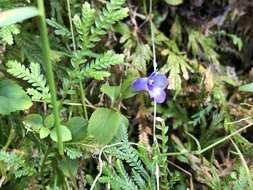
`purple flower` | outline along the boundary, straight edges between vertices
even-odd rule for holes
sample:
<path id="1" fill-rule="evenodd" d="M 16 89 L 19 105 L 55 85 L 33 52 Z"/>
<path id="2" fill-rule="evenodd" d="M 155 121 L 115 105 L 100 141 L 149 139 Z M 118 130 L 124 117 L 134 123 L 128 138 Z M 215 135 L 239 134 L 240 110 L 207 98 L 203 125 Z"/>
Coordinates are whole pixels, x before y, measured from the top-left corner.
<path id="1" fill-rule="evenodd" d="M 157 103 L 162 103 L 165 101 L 166 95 L 165 91 L 164 90 L 168 83 L 167 78 L 165 75 L 157 73 L 158 72 L 154 72 L 148 77 L 142 77 L 137 79 L 133 82 L 132 87 L 134 91 L 146 91 L 149 93 L 150 97 L 154 99 Z"/>

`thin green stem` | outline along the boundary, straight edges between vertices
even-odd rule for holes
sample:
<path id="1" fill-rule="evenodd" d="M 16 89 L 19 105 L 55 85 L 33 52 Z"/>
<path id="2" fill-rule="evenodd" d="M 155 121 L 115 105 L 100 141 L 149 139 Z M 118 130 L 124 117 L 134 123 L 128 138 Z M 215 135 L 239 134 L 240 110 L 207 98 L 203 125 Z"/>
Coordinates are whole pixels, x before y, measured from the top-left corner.
<path id="1" fill-rule="evenodd" d="M 7 149 L 11 143 L 15 136 L 15 131 L 12 127 L 11 129 L 6 143 L 2 149 L 3 150 L 7 150 Z"/>
<path id="2" fill-rule="evenodd" d="M 68 0 L 67 0 L 68 14 L 69 21 L 71 33 L 72 40 L 73 46 L 74 51 L 76 51 L 76 45 L 75 41 L 74 32 L 72 20 L 71 9 L 70 5 L 70 1 Z"/>
<path id="3" fill-rule="evenodd" d="M 150 18 L 150 23 L 151 37 L 152 43 L 153 61 L 153 65 L 154 73 L 157 69 L 156 55 L 155 42 L 155 38 L 153 26 L 152 19 L 152 0 L 150 0 L 149 14 Z M 153 125 L 153 139 L 154 143 L 158 145 L 158 143 L 156 137 L 156 120 L 157 104 L 155 100 L 154 101 L 154 108 Z M 160 181 L 159 177 L 160 177 L 159 167 L 157 163 L 155 163 L 155 167 L 156 185 L 156 189 L 158 190 L 160 189 L 159 185 Z"/>
<path id="4" fill-rule="evenodd" d="M 73 47 L 74 52 L 76 52 L 77 48 L 76 46 L 74 32 L 72 20 L 71 10 L 70 3 L 70 2 L 71 1 L 67 0 L 68 14 L 69 21 L 70 25 L 71 35 L 72 39 Z M 82 82 L 82 80 L 80 80 L 79 83 L 79 87 L 81 99 L 82 104 L 83 108 L 84 116 L 87 121 L 88 119 L 87 109 L 85 101 L 86 100 L 84 88 Z M 79 65 L 78 68 L 79 70 Z"/>
<path id="5" fill-rule="evenodd" d="M 47 28 L 45 18 L 45 14 L 44 1 L 42 0 L 37 0 L 39 13 L 39 25 L 42 43 L 42 48 L 43 60 L 46 66 L 46 72 L 50 90 L 51 96 L 51 104 L 52 102 L 56 130 L 58 142 L 58 147 L 60 155 L 63 155 L 63 146 L 61 130 L 60 119 L 59 110 L 59 106 L 57 101 L 56 88 L 52 64 L 50 60 L 50 49 L 47 31 Z"/>
<path id="6" fill-rule="evenodd" d="M 85 99 L 86 101 L 86 99 L 83 86 L 82 81 L 79 82 L 80 89 L 81 101 L 82 101 L 84 116 L 86 120 L 88 120 L 88 116 L 87 111 Z"/>
<path id="7" fill-rule="evenodd" d="M 253 183 L 251 175 L 251 173 L 247 164 L 246 160 L 245 160 L 243 155 L 236 143 L 234 142 L 232 138 L 230 138 L 230 139 L 238 154 L 241 160 L 242 164 L 245 169 L 247 174 L 248 182 L 251 188 L 253 187 Z"/>
<path id="8" fill-rule="evenodd" d="M 229 139 L 233 136 L 252 126 L 253 124 L 253 123 L 251 123 L 238 130 L 233 132 L 225 137 L 208 146 L 200 151 L 197 151 L 197 154 L 201 154 L 205 152 L 210 149 L 211 149 L 217 145 Z"/>

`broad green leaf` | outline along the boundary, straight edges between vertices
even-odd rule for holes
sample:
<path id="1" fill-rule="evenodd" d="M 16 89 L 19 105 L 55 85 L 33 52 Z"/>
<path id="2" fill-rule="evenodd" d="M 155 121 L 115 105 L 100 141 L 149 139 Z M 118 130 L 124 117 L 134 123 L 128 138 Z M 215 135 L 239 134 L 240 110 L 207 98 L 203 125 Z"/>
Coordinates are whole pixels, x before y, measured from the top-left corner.
<path id="1" fill-rule="evenodd" d="M 46 127 L 42 127 L 39 132 L 40 138 L 43 139 L 47 137 L 50 133 L 50 130 L 47 128 Z"/>
<path id="2" fill-rule="evenodd" d="M 114 101 L 119 98 L 120 94 L 120 88 L 121 90 L 120 86 L 109 86 L 108 84 L 104 84 L 103 86 L 102 84 L 101 91 L 107 95 L 108 96 L 109 96 L 112 102 L 116 102 Z"/>
<path id="3" fill-rule="evenodd" d="M 69 157 L 65 157 L 60 161 L 59 162 L 59 167 L 62 171 L 65 177 L 66 176 L 68 177 L 75 176 L 77 175 L 77 173 L 79 165 L 79 163 L 77 159 L 73 160 L 68 158 Z"/>
<path id="4" fill-rule="evenodd" d="M 39 10 L 34 7 L 23 7 L 21 8 L 17 8 L 10 10 L 5 11 L 1 13 L 0 14 L 0 27 L 1 27 L 13 24 L 36 16 L 39 15 Z"/>
<path id="5" fill-rule="evenodd" d="M 43 120 L 41 116 L 42 115 L 36 114 L 31 114 L 27 116 L 24 119 L 23 123 L 28 127 L 32 129 L 33 131 L 38 132 L 39 132 L 39 131 L 43 126 Z"/>
<path id="6" fill-rule="evenodd" d="M 62 141 L 64 142 L 72 140 L 72 138 L 71 131 L 68 129 L 69 128 L 63 125 L 59 126 L 61 127 Z M 53 141 L 58 142 L 57 139 L 56 128 L 55 128 L 50 132 L 50 136 Z"/>
<path id="7" fill-rule="evenodd" d="M 122 118 L 120 113 L 110 109 L 104 108 L 97 108 L 95 112 L 92 114 L 88 124 L 88 134 L 96 139 L 98 143 L 102 145 L 110 143 L 110 142 L 117 133 L 122 121 Z"/>
<path id="8" fill-rule="evenodd" d="M 183 0 L 165 0 L 166 3 L 170 5 L 175 6 L 179 5 L 183 3 Z"/>
<path id="9" fill-rule="evenodd" d="M 47 116 L 46 117 L 44 121 L 44 125 L 48 128 L 52 128 L 54 125 L 54 121 L 55 123 L 54 119 L 54 115 L 52 114 L 51 114 Z"/>
<path id="10" fill-rule="evenodd" d="M 80 141 L 85 138 L 85 137 L 87 133 L 87 127 L 88 123 L 87 120 L 86 120 L 81 117 L 74 117 L 70 119 L 66 124 L 66 125 L 69 129 L 71 131 L 72 137 L 72 141 Z"/>
<path id="11" fill-rule="evenodd" d="M 0 114 L 6 115 L 16 111 L 28 109 L 32 106 L 32 103 L 30 99 L 26 94 L 24 90 L 17 84 L 14 82 L 10 80 L 4 80 L 0 81 Z"/>
<path id="12" fill-rule="evenodd" d="M 249 92 L 253 92 L 253 83 L 250 83 L 239 87 L 239 90 L 242 91 Z"/>

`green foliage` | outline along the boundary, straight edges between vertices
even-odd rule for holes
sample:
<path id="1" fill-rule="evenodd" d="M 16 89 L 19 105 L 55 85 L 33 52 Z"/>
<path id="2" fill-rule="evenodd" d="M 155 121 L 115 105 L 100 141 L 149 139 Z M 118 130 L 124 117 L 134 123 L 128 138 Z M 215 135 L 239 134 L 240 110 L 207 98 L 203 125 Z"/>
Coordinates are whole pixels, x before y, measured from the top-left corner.
<path id="1" fill-rule="evenodd" d="M 57 35 L 69 38 L 71 37 L 71 32 L 64 26 L 58 23 L 57 23 L 55 19 L 47 19 L 47 24 L 54 28 L 54 32 L 56 36 Z"/>
<path id="2" fill-rule="evenodd" d="M 30 108 L 32 105 L 32 103 L 29 97 L 28 97 L 20 86 L 14 82 L 10 80 L 0 80 L 0 103 L 1 105 L 0 110 L 0 114 L 5 115 L 7 115 L 11 113 L 12 112 L 23 110 Z"/>
<path id="3" fill-rule="evenodd" d="M 61 125 L 60 130 L 61 128 L 62 140 L 64 142 L 72 140 L 72 136 L 71 132 L 68 128 L 67 126 L 63 125 Z M 56 129 L 55 127 L 50 133 L 50 137 L 53 141 L 58 142 L 57 134 Z"/>
<path id="4" fill-rule="evenodd" d="M 167 47 L 161 52 L 163 56 L 167 56 L 167 60 L 165 65 L 161 68 L 161 72 L 166 73 L 170 72 L 169 73 L 169 79 L 170 83 L 169 85 L 169 89 L 174 90 L 175 90 L 175 97 L 180 93 L 182 86 L 181 88 L 182 82 L 182 78 L 186 80 L 190 79 L 189 78 L 189 72 L 193 72 L 192 66 L 189 64 L 190 62 L 185 54 L 185 53 L 180 51 L 179 48 L 175 42 L 169 39 L 162 33 L 158 32 L 157 37 L 157 44 L 160 45 Z"/>
<path id="5" fill-rule="evenodd" d="M 47 84 L 46 80 L 42 74 L 41 73 L 40 65 L 36 63 L 31 62 L 29 69 L 20 63 L 16 61 L 9 61 L 7 64 L 8 69 L 7 70 L 10 74 L 17 78 L 23 79 L 24 80 L 31 84 L 32 88 L 29 88 L 26 90 L 29 95 L 31 96 L 33 101 L 43 101 L 48 102 L 50 101 L 50 97 L 49 88 Z"/>
<path id="6" fill-rule="evenodd" d="M 97 80 L 102 80 L 106 77 L 110 77 L 110 73 L 108 71 L 104 71 L 108 68 L 113 65 L 121 64 L 124 63 L 124 56 L 121 54 L 115 54 L 111 51 L 108 51 L 102 55 L 95 60 L 88 64 L 81 70 L 80 77 L 89 77 L 93 78 Z"/>
<path id="7" fill-rule="evenodd" d="M 0 12 L 0 27 L 6 26 L 17 23 L 22 21 L 36 16 L 39 15 L 39 11 L 34 7 L 21 7 L 23 8 L 18 8 L 2 12 L 1 14 Z"/>
<path id="8" fill-rule="evenodd" d="M 250 84 L 246 84 L 239 87 L 239 90 L 242 91 L 249 92 L 253 92 L 253 83 L 248 83 Z"/>
<path id="9" fill-rule="evenodd" d="M 117 173 L 105 162 L 103 170 L 104 175 L 99 182 L 103 183 L 108 183 L 112 185 L 113 189 L 128 189 L 126 188 L 133 189 L 150 189 L 154 186 L 153 182 L 149 173 L 150 171 L 150 167 L 145 168 L 142 161 L 139 156 L 139 151 L 132 147 L 132 146 L 128 141 L 128 137 L 126 128 L 122 127 L 120 131 L 120 136 L 119 140 L 123 143 L 118 147 L 114 147 L 110 148 L 105 151 L 110 156 L 116 157 L 116 163 L 115 167 L 117 171 Z M 125 163 L 131 170 L 130 175 L 125 169 Z M 147 154 L 145 159 L 149 159 Z"/>
<path id="10" fill-rule="evenodd" d="M 252 138 L 248 129 L 241 131 L 242 127 L 252 125 L 252 86 L 250 82 L 252 78 L 251 59 L 253 39 L 251 2 L 206 0 L 192 1 L 174 0 L 152 1 L 152 7 L 149 1 L 104 0 L 92 1 L 63 1 L 45 1 L 48 30 L 44 30 L 48 34 L 51 51 L 49 60 L 52 64 L 54 77 L 47 82 L 43 74 L 47 68 L 42 55 L 47 39 L 39 34 L 37 19 L 30 19 L 17 25 L 4 26 L 0 30 L 0 78 L 0 171 L 0 189 L 89 189 L 97 177 L 101 174 L 93 190 L 108 189 L 152 190 L 157 188 L 155 172 L 159 167 L 159 188 L 169 190 L 201 189 L 228 190 L 252 190 L 248 183 L 250 175 L 244 168 L 252 169 Z M 136 96 L 131 87 L 132 83 L 138 76 L 144 77 L 153 72 L 153 60 L 157 61 L 157 71 L 167 75 L 169 84 L 165 90 L 167 102 L 157 105 L 157 118 L 154 117 L 152 101 L 146 96 Z M 14 23 L 36 16 L 38 12 L 36 8 L 26 8 L 30 5 L 36 5 L 30 0 L 0 0 L 0 25 Z M 60 156 L 56 150 L 58 139 L 55 124 L 59 124 L 64 143 L 64 157 Z M 247 163 L 239 162 L 238 154 L 232 151 L 229 139 L 230 134 L 240 150 Z M 57 96 L 57 102 L 50 104 L 51 99 L 48 84 L 56 83 L 55 93 L 52 97 Z M 26 95 L 20 86 L 8 80 L 7 77 L 13 77 L 26 88 Z M 156 120 L 156 135 L 152 131 L 153 119 Z M 31 96 L 33 101 L 37 101 L 33 106 L 27 94 Z M 154 34 L 150 30 L 151 23 Z M 39 6 L 44 2 L 39 0 Z"/>
<path id="11" fill-rule="evenodd" d="M 35 171 L 36 170 L 19 155 L 13 152 L 11 153 L 1 150 L 0 151 L 0 170 L 1 176 L 6 176 L 7 178 L 7 174 L 9 176 L 14 175 L 16 179 L 17 178 L 20 178 L 26 176 L 30 176 L 34 175 Z"/>
<path id="12" fill-rule="evenodd" d="M 94 53 L 90 53 L 89 49 L 95 47 L 96 45 L 106 33 L 112 25 L 128 16 L 128 9 L 126 8 L 123 9 L 122 6 L 126 0 L 110 0 L 106 5 L 102 12 L 96 15 L 95 9 L 91 8 L 90 4 L 86 2 L 82 7 L 82 13 L 81 17 L 75 14 L 73 21 L 76 29 L 78 33 L 78 46 L 80 49 L 74 55 L 71 62 L 75 70 L 69 72 L 71 78 L 79 77 L 80 80 L 84 77 L 88 77 L 93 78 L 97 80 L 102 80 L 106 77 L 110 76 L 110 72 L 106 71 L 110 66 L 124 63 L 124 56 L 121 54 L 116 54 L 112 51 L 108 51 L 103 54 L 95 54 L 95 60 L 91 60 L 91 62 L 86 64 L 80 71 L 80 66 L 88 60 L 83 61 L 83 56 L 86 55 L 93 57 Z"/>
<path id="13" fill-rule="evenodd" d="M 118 86 L 112 86 L 105 84 L 101 86 L 101 92 L 105 93 L 108 97 L 109 96 L 112 102 L 112 104 L 116 101 L 118 101 L 122 99 L 126 99 L 130 98 L 136 94 L 136 93 L 131 90 L 131 85 L 133 81 L 133 79 L 134 78 L 130 77 L 128 78 L 122 82 L 122 84 Z"/>
<path id="14" fill-rule="evenodd" d="M 87 2 L 86 1 L 83 5 L 82 10 L 82 16 L 81 18 L 77 15 L 74 16 L 73 21 L 77 31 L 78 32 L 80 36 L 80 40 L 82 41 L 82 45 L 81 48 L 85 48 L 89 42 L 90 29 L 94 23 L 95 17 L 95 9 L 93 9 L 91 8 L 89 3 Z"/>
<path id="15" fill-rule="evenodd" d="M 0 43 L 7 43 L 9 45 L 13 45 L 14 41 L 13 36 L 19 34 L 20 32 L 19 28 L 15 25 L 9 25 L 11 26 L 6 26 L 0 29 Z"/>
<path id="16" fill-rule="evenodd" d="M 70 119 L 66 124 L 66 125 L 71 132 L 72 136 L 72 141 L 81 141 L 85 138 L 87 134 L 87 130 L 88 122 L 84 119 L 81 117 L 74 117 Z"/>
<path id="17" fill-rule="evenodd" d="M 84 50 L 88 49 L 86 48 L 91 48 L 95 46 L 97 42 L 101 40 L 101 36 L 105 35 L 107 30 L 114 24 L 118 21 L 119 21 L 128 16 L 128 9 L 126 8 L 122 9 L 122 6 L 125 2 L 125 0 L 112 0 L 108 2 L 107 3 L 105 7 L 100 14 L 96 17 L 95 16 L 95 10 L 91 8 L 89 4 L 87 2 L 83 5 L 82 14 L 82 18 L 76 15 L 74 18 L 74 23 L 80 36 L 83 43 L 81 48 Z"/>
<path id="18" fill-rule="evenodd" d="M 116 161 L 116 165 L 115 167 L 117 171 L 117 173 L 114 171 L 110 169 L 108 165 L 104 165 L 104 173 L 109 176 L 103 177 L 100 180 L 101 183 L 109 183 L 112 185 L 112 189 L 132 190 L 136 190 L 138 189 L 137 187 L 132 180 L 133 179 L 130 179 L 121 161 L 117 159 Z"/>
<path id="19" fill-rule="evenodd" d="M 197 31 L 191 30 L 189 32 L 189 38 L 187 46 L 190 51 L 191 49 L 192 54 L 199 57 L 207 60 L 210 61 L 215 64 L 219 64 L 219 56 L 215 49 L 217 46 L 215 39 L 211 36 L 205 36 L 201 33 Z"/>
<path id="20" fill-rule="evenodd" d="M 95 112 L 93 112 L 89 121 L 88 128 L 88 135 L 92 136 L 97 140 L 98 144 L 103 145 L 108 144 L 113 138 L 117 133 L 119 129 L 122 125 L 123 119 L 120 113 L 106 108 L 97 108 Z"/>
<path id="21" fill-rule="evenodd" d="M 70 159 L 74 160 L 75 159 L 81 158 L 82 157 L 82 153 L 80 149 L 78 148 L 76 148 L 68 146 L 66 147 L 64 147 L 64 151 Z"/>
<path id="22" fill-rule="evenodd" d="M 166 127 L 164 122 L 162 122 L 162 125 L 156 127 L 161 131 L 161 135 L 157 135 L 157 139 L 161 142 L 158 145 L 158 149 L 159 149 L 156 154 L 157 159 L 157 163 L 159 167 L 161 179 L 161 183 L 160 184 L 161 188 L 165 189 L 167 186 L 167 189 L 170 185 L 168 177 L 169 172 L 168 167 L 168 158 L 166 155 L 166 154 L 168 151 L 168 143 L 169 139 L 168 136 L 168 132 L 169 128 L 167 126 Z"/>

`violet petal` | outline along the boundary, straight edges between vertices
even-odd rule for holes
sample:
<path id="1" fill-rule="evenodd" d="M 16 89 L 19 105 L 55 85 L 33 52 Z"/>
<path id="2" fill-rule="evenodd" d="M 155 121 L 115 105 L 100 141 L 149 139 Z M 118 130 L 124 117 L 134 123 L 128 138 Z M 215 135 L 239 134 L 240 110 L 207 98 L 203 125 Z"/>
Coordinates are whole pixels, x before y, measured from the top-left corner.
<path id="1" fill-rule="evenodd" d="M 147 90 L 147 84 L 148 78 L 146 77 L 141 77 L 143 78 L 139 78 L 134 81 L 132 85 L 132 88 L 134 91 L 138 91 Z"/>
<path id="2" fill-rule="evenodd" d="M 158 74 L 154 75 L 152 77 L 152 74 L 149 78 L 149 80 L 152 80 L 153 81 L 152 86 L 157 87 L 159 87 L 163 89 L 167 86 L 168 82 L 167 77 L 165 75 L 161 74 Z"/>
<path id="3" fill-rule="evenodd" d="M 158 103 L 162 103 L 164 102 L 166 98 L 166 94 L 164 90 L 162 88 L 156 87 L 150 87 L 148 91 L 151 97 L 152 98 Z"/>

